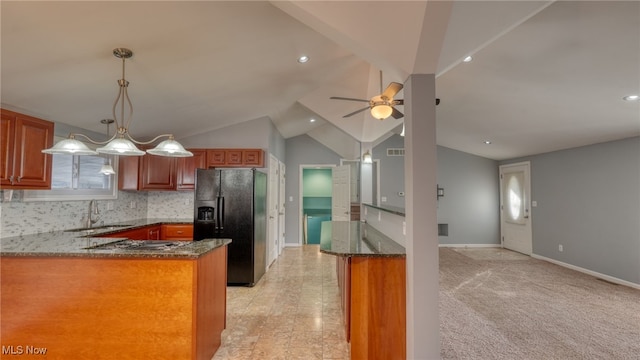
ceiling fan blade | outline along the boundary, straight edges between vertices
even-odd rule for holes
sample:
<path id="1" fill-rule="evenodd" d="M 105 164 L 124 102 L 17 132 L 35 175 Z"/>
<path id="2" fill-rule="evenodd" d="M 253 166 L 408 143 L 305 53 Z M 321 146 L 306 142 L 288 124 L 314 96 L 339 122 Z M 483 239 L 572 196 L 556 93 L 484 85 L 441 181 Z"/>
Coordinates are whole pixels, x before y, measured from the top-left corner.
<path id="1" fill-rule="evenodd" d="M 370 100 L 358 99 L 353 98 L 339 97 L 330 97 L 330 99 L 345 100 L 351 101 L 366 102 L 368 103 L 369 101 Z"/>
<path id="2" fill-rule="evenodd" d="M 403 113 L 402 113 L 395 108 L 394 107 L 391 116 L 396 119 L 402 118 L 404 116 Z"/>
<path id="3" fill-rule="evenodd" d="M 370 109 L 370 107 L 368 106 L 364 108 L 363 108 L 348 114 L 343 116 L 343 118 L 346 118 L 356 114 L 364 111 Z"/>
<path id="4" fill-rule="evenodd" d="M 386 96 L 388 99 L 392 99 L 401 89 L 402 91 L 403 86 L 402 84 L 395 82 L 391 82 L 384 91 L 381 95 L 384 97 Z"/>
<path id="5" fill-rule="evenodd" d="M 404 105 L 404 100 L 402 99 L 396 99 L 398 100 L 393 100 L 392 105 Z"/>

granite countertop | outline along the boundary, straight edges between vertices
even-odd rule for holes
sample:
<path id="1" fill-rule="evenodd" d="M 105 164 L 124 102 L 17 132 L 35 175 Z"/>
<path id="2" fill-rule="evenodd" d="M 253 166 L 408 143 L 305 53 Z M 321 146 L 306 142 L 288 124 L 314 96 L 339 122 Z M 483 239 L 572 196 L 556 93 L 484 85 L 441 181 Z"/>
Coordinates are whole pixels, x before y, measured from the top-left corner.
<path id="1" fill-rule="evenodd" d="M 321 230 L 320 251 L 328 254 L 353 257 L 357 256 L 362 257 L 405 257 L 406 253 L 405 248 L 374 228 L 363 222 L 357 221 L 327 221 L 322 223 Z"/>
<path id="2" fill-rule="evenodd" d="M 107 227 L 86 231 L 71 232 L 67 231 L 57 231 L 37 234 L 0 238 L 0 256 L 9 257 L 43 256 L 54 257 L 102 257 L 137 258 L 188 258 L 195 259 L 219 247 L 229 244 L 232 239 L 207 239 L 189 242 L 187 245 L 168 250 L 157 249 L 147 250 L 131 250 L 115 249 L 107 250 L 91 248 L 100 245 L 120 241 L 127 238 L 111 238 L 99 237 L 103 235 L 111 234 L 121 231 L 127 231 L 148 226 L 167 224 L 193 224 L 193 219 L 137 219 L 131 221 L 109 224 L 107 226 L 113 225 L 118 227 L 111 228 Z"/>
<path id="3" fill-rule="evenodd" d="M 406 215 L 405 208 L 398 207 L 385 205 L 376 205 L 367 203 L 363 203 L 362 205 L 377 209 L 401 216 L 405 216 Z"/>

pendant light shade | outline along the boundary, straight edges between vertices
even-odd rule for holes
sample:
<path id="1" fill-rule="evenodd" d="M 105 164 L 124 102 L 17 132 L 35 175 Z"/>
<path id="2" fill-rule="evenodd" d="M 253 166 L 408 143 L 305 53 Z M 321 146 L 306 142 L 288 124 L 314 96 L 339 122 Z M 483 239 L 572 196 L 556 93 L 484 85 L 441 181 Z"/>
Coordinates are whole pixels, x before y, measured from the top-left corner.
<path id="1" fill-rule="evenodd" d="M 72 137 L 62 140 L 57 143 L 51 148 L 42 150 L 43 153 L 50 154 L 61 154 L 84 155 L 97 155 L 97 152 L 87 147 L 83 142 L 79 141 Z"/>
<path id="2" fill-rule="evenodd" d="M 145 152 L 140 150 L 134 145 L 132 141 L 122 138 L 117 138 L 112 140 L 104 146 L 96 149 L 98 153 L 115 155 L 134 156 L 141 156 L 145 154 Z"/>
<path id="3" fill-rule="evenodd" d="M 176 157 L 189 157 L 194 155 L 191 152 L 186 150 L 181 144 L 171 138 L 159 143 L 155 148 L 147 150 L 147 153 L 154 155 Z"/>
<path id="4" fill-rule="evenodd" d="M 116 173 L 115 171 L 109 162 L 105 162 L 107 163 L 103 164 L 99 172 L 105 175 L 111 175 Z"/>
<path id="5" fill-rule="evenodd" d="M 131 136 L 128 129 L 131 122 L 131 118 L 133 111 L 132 104 L 128 94 L 128 87 L 129 83 L 125 78 L 125 60 L 133 56 L 133 52 L 125 48 L 117 48 L 113 50 L 113 55 L 122 60 L 122 79 L 118 79 L 119 91 L 112 108 L 114 120 L 110 122 L 115 122 L 116 127 L 116 131 L 112 137 L 104 142 L 96 141 L 83 134 L 70 134 L 69 138 L 58 143 L 53 147 L 41 151 L 48 154 L 61 154 L 94 155 L 98 153 L 125 156 L 143 156 L 145 152 L 137 148 L 135 144 L 144 145 L 149 145 L 157 140 L 161 138 L 169 138 L 153 149 L 148 151 L 151 154 L 170 157 L 188 157 L 194 155 L 182 147 L 174 138 L 172 134 L 165 134 L 159 135 L 149 141 L 138 141 Z M 79 141 L 74 140 L 74 136 L 81 136 L 92 143 L 105 146 L 97 148 L 95 152 L 89 149 Z M 125 105 L 128 105 L 128 116 L 125 122 Z M 116 117 L 116 109 L 118 109 L 119 104 L 120 117 Z"/>

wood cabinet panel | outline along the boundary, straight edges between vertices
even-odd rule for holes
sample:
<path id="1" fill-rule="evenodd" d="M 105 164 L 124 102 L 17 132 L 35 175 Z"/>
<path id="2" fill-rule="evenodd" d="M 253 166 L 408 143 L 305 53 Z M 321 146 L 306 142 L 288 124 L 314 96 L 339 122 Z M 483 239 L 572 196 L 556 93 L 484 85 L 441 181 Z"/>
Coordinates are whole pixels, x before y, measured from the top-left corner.
<path id="1" fill-rule="evenodd" d="M 51 177 L 52 155 L 42 153 L 43 149 L 49 148 L 53 145 L 54 123 L 14 112 L 2 109 L 2 139 L 3 143 L 0 149 L 2 161 L 2 173 L 1 179 L 3 188 L 26 189 L 51 189 Z"/>
<path id="2" fill-rule="evenodd" d="M 207 149 L 189 149 L 194 155 L 193 157 L 179 158 L 177 162 L 178 163 L 177 170 L 177 181 L 176 190 L 191 190 L 195 189 L 195 172 L 197 168 L 206 169 L 207 167 Z"/>
<path id="3" fill-rule="evenodd" d="M 141 157 L 139 190 L 176 190 L 176 158 L 147 154 Z"/>
<path id="4" fill-rule="evenodd" d="M 0 137 L 0 156 L 1 154 L 0 163 L 0 185 L 5 186 L 11 185 L 11 181 L 13 174 L 13 156 L 15 124 L 15 117 L 9 114 L 3 110 L 1 114 Z"/>
<path id="5" fill-rule="evenodd" d="M 223 149 L 211 149 L 207 151 L 207 161 L 208 167 L 217 167 L 222 166 L 226 164 L 226 151 Z"/>
<path id="6" fill-rule="evenodd" d="M 161 239 L 163 240 L 193 240 L 193 224 L 162 224 Z"/>
<path id="7" fill-rule="evenodd" d="M 138 190 L 139 179 L 139 175 L 140 157 L 136 156 L 121 156 L 118 160 L 119 165 L 118 176 L 118 188 L 121 190 Z"/>
<path id="8" fill-rule="evenodd" d="M 350 307 L 351 317 L 350 321 L 351 359 L 375 360 L 392 359 L 406 359 L 406 265 L 405 258 L 363 257 L 353 257 L 351 261 L 351 302 Z"/>
<path id="9" fill-rule="evenodd" d="M 34 345 L 48 350 L 43 358 L 62 359 L 159 359 L 198 360 L 211 359 L 220 345 L 221 333 L 225 326 L 227 253 L 225 245 L 208 253 L 195 260 L 187 259 L 121 258 L 2 257 L 0 291 L 1 331 L 3 345 Z"/>
<path id="10" fill-rule="evenodd" d="M 260 149 L 244 149 L 240 148 L 238 149 L 209 149 L 207 153 L 207 161 L 208 167 L 246 167 L 257 168 L 264 167 L 264 150 Z"/>

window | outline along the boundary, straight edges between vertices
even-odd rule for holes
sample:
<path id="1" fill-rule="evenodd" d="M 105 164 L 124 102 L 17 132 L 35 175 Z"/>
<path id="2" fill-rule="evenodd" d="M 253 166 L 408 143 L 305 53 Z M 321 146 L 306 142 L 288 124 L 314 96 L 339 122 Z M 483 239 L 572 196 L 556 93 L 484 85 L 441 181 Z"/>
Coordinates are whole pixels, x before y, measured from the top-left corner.
<path id="1" fill-rule="evenodd" d="M 103 199 L 117 199 L 117 175 L 106 175 L 99 172 L 104 164 L 110 164 L 117 169 L 116 157 L 108 155 L 90 155 L 86 156 L 54 154 L 52 165 L 52 186 L 51 190 L 25 190 L 23 199 L 26 201 L 45 201 Z"/>

